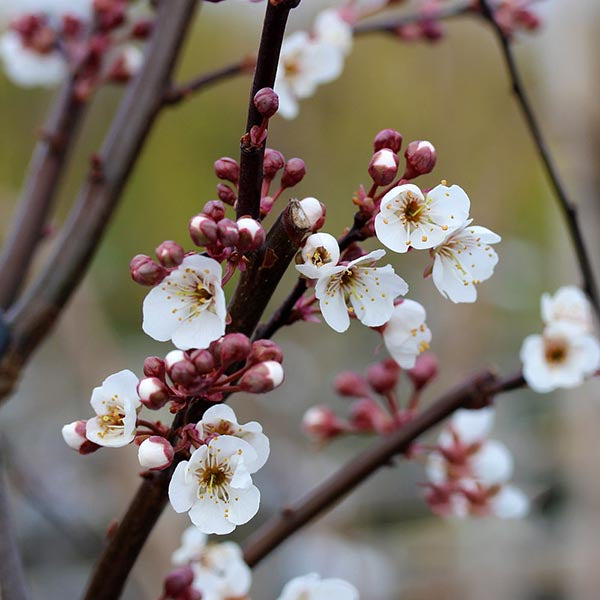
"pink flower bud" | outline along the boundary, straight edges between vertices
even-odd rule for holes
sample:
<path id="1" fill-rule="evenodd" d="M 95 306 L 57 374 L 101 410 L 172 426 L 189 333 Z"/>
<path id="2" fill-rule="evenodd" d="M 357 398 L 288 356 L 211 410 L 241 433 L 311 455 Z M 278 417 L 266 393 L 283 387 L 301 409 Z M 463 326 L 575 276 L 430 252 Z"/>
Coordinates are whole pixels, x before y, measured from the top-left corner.
<path id="1" fill-rule="evenodd" d="M 369 398 L 361 398 L 352 404 L 350 416 L 350 422 L 355 429 L 362 432 L 371 432 L 375 431 L 381 433 L 385 431 L 390 420 L 381 407 L 376 402 Z"/>
<path id="2" fill-rule="evenodd" d="M 374 391 L 383 395 L 393 390 L 397 385 L 400 372 L 400 368 L 394 360 L 390 359 L 375 364 L 368 368 L 366 376 L 367 381 Z"/>
<path id="3" fill-rule="evenodd" d="M 261 339 L 252 343 L 252 347 L 248 362 L 253 363 L 260 363 L 268 361 L 275 361 L 281 363 L 283 360 L 283 353 L 279 345 L 272 341 L 267 339 Z"/>
<path id="4" fill-rule="evenodd" d="M 167 372 L 172 380 L 176 383 L 182 385 L 188 385 L 193 382 L 197 375 L 194 365 L 188 358 L 182 350 L 173 350 L 166 355 L 165 362 Z"/>
<path id="5" fill-rule="evenodd" d="M 217 223 L 218 236 L 220 243 L 225 247 L 233 246 L 237 245 L 239 237 L 238 227 L 237 223 L 227 218 L 223 218 Z"/>
<path id="6" fill-rule="evenodd" d="M 82 445 L 87 441 L 86 434 L 86 421 L 82 420 L 78 420 L 63 426 L 61 432 L 65 443 L 73 450 L 79 451 Z"/>
<path id="7" fill-rule="evenodd" d="M 237 223 L 239 235 L 237 246 L 241 253 L 256 250 L 261 247 L 265 240 L 266 236 L 264 229 L 259 222 L 249 217 L 243 217 L 237 220 Z"/>
<path id="8" fill-rule="evenodd" d="M 198 374 L 202 375 L 206 374 L 210 372 L 214 369 L 215 365 L 215 361 L 213 355 L 208 350 L 204 349 L 199 349 L 191 352 L 189 358 L 193 363 L 195 367 Z"/>
<path id="9" fill-rule="evenodd" d="M 302 420 L 302 428 L 308 435 L 320 441 L 328 441 L 337 436 L 344 431 L 344 424 L 330 408 L 325 406 L 314 406 L 307 410 Z"/>
<path id="10" fill-rule="evenodd" d="M 191 585 L 194 579 L 194 573 L 190 566 L 184 566 L 175 569 L 168 574 L 164 582 L 164 589 L 165 595 L 169 598 L 177 598 L 187 591 L 187 590 Z"/>
<path id="11" fill-rule="evenodd" d="M 368 172 L 376 185 L 381 186 L 386 186 L 393 182 L 397 174 L 399 161 L 397 155 L 390 149 L 385 148 L 378 151 L 373 155 L 368 168 Z"/>
<path id="12" fill-rule="evenodd" d="M 163 360 L 156 356 L 151 357 L 147 357 L 144 361 L 143 369 L 144 373 L 147 377 L 155 377 L 163 381 L 165 373 L 165 364 Z"/>
<path id="13" fill-rule="evenodd" d="M 269 215 L 274 205 L 273 197 L 269 196 L 263 196 L 260 201 L 260 214 L 262 218 L 264 218 Z"/>
<path id="14" fill-rule="evenodd" d="M 236 193 L 227 185 L 220 182 L 217 186 L 217 193 L 220 200 L 228 205 L 233 206 L 237 199 Z"/>
<path id="15" fill-rule="evenodd" d="M 168 275 L 168 271 L 162 266 L 146 255 L 138 254 L 130 261 L 130 273 L 133 280 L 138 284 L 152 286 L 159 283 Z"/>
<path id="16" fill-rule="evenodd" d="M 408 146 L 404 154 L 406 161 L 406 168 L 405 177 L 410 179 L 419 175 L 423 175 L 431 172 L 435 166 L 437 157 L 434 146 L 429 141 L 413 141 Z"/>
<path id="17" fill-rule="evenodd" d="M 434 42 L 438 41 L 443 38 L 444 34 L 444 30 L 441 24 L 437 20 L 433 19 L 425 19 L 421 24 L 421 33 L 423 38 L 428 40 Z"/>
<path id="18" fill-rule="evenodd" d="M 205 246 L 214 244 L 218 238 L 218 227 L 216 222 L 206 215 L 200 214 L 195 216 L 190 220 L 189 227 L 189 233 L 192 240 L 197 246 Z"/>
<path id="19" fill-rule="evenodd" d="M 389 129 L 384 129 L 377 133 L 374 139 L 374 151 L 376 152 L 382 149 L 388 149 L 397 154 L 400 150 L 402 145 L 403 137 L 399 132 L 388 128 Z"/>
<path id="20" fill-rule="evenodd" d="M 203 215 L 204 214 L 216 222 L 220 221 L 221 219 L 225 217 L 226 211 L 224 204 L 218 200 L 211 200 L 206 203 L 202 211 Z"/>
<path id="21" fill-rule="evenodd" d="M 285 165 L 285 159 L 282 153 L 276 150 L 270 148 L 266 148 L 263 163 L 263 173 L 264 177 L 267 181 L 271 181 L 276 175 Z"/>
<path id="22" fill-rule="evenodd" d="M 228 157 L 223 157 L 214 162 L 214 167 L 215 173 L 218 178 L 224 180 L 237 184 L 239 177 L 240 167 L 236 160 Z"/>
<path id="23" fill-rule="evenodd" d="M 334 388 L 339 395 L 350 397 L 364 397 L 369 395 L 370 391 L 363 378 L 357 373 L 350 371 L 340 373 L 335 379 Z"/>
<path id="24" fill-rule="evenodd" d="M 166 385 L 159 379 L 155 377 L 148 377 L 141 380 L 140 381 L 137 387 L 137 392 L 142 403 L 148 408 L 152 410 L 157 410 L 161 408 L 166 404 L 170 397 L 170 392 Z"/>
<path id="25" fill-rule="evenodd" d="M 263 118 L 269 119 L 276 113 L 279 107 L 279 98 L 273 89 L 266 87 L 258 91 L 253 98 L 254 105 Z"/>
<path id="26" fill-rule="evenodd" d="M 171 444 L 164 437 L 158 436 L 150 436 L 141 443 L 138 450 L 138 459 L 141 466 L 146 469 L 153 470 L 162 470 L 171 465 L 174 455 L 174 450 Z"/>
<path id="27" fill-rule="evenodd" d="M 178 362 L 186 360 L 186 354 L 181 350 L 171 350 L 165 357 L 164 363 L 167 371 L 168 371 Z"/>
<path id="28" fill-rule="evenodd" d="M 232 364 L 245 360 L 251 352 L 252 345 L 250 340 L 246 335 L 239 333 L 232 333 L 224 336 L 219 345 L 219 355 L 221 366 L 226 367 Z"/>
<path id="29" fill-rule="evenodd" d="M 148 38 L 152 32 L 154 23 L 151 19 L 143 19 L 138 21 L 134 24 L 132 28 L 131 33 L 132 38 L 137 39 L 144 40 Z"/>
<path id="30" fill-rule="evenodd" d="M 319 201 L 315 198 L 311 197 L 307 197 L 300 201 L 300 206 L 305 214 L 308 227 L 313 232 L 315 232 L 322 227 L 325 221 L 326 211 L 326 207 Z"/>
<path id="31" fill-rule="evenodd" d="M 276 388 L 283 382 L 284 376 L 284 372 L 280 363 L 275 361 L 268 361 L 258 364 L 249 369 L 242 377 L 240 381 L 240 386 L 242 390 L 252 393 L 266 393 Z"/>
<path id="32" fill-rule="evenodd" d="M 426 353 L 418 356 L 414 367 L 408 371 L 408 375 L 416 391 L 419 391 L 431 382 L 438 375 L 438 363 L 437 359 L 433 353 Z"/>
<path id="33" fill-rule="evenodd" d="M 304 161 L 299 158 L 293 158 L 286 162 L 281 180 L 281 186 L 284 188 L 292 187 L 298 184 L 304 177 L 306 173 L 306 167 Z"/>
<path id="34" fill-rule="evenodd" d="M 175 267 L 181 264 L 184 258 L 185 253 L 183 248 L 180 245 L 173 241 L 163 241 L 156 249 L 156 255 L 163 266 L 168 267 Z"/>

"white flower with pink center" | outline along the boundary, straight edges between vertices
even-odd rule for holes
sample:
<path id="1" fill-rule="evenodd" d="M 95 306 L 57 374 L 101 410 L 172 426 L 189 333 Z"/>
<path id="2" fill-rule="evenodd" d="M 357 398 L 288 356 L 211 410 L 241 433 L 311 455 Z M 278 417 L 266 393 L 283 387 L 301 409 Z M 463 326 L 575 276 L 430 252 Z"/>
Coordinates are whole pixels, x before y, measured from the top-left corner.
<path id="1" fill-rule="evenodd" d="M 306 575 L 294 578 L 285 585 L 278 600 L 359 600 L 359 595 L 358 590 L 351 584 L 344 580 L 336 578 L 321 579 L 319 575 L 315 573 L 311 573 Z"/>

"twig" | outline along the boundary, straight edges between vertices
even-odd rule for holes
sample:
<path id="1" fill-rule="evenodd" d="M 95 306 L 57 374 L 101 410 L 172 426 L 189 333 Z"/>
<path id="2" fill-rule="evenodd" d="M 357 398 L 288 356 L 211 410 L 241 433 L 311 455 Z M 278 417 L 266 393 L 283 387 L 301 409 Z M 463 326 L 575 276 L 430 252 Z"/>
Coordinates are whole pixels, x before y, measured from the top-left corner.
<path id="1" fill-rule="evenodd" d="M 257 65 L 250 94 L 248 114 L 245 134 L 242 138 L 240 162 L 239 190 L 236 211 L 238 217 L 247 215 L 258 220 L 260 213 L 260 205 L 262 182 L 262 167 L 265 149 L 264 144 L 257 146 L 250 143 L 249 133 L 253 126 L 259 126 L 262 122 L 262 117 L 254 105 L 253 98 L 260 89 L 274 86 L 282 43 L 289 12 L 299 4 L 301 0 L 284 0 L 276 5 L 269 2 L 267 6 L 263 27 L 257 61 Z"/>
<path id="2" fill-rule="evenodd" d="M 394 457 L 408 450 L 413 441 L 422 434 L 439 423 L 459 408 L 477 408 L 487 405 L 494 395 L 523 387 L 525 383 L 520 372 L 503 380 L 487 370 L 466 381 L 440 398 L 433 404 L 400 429 L 377 442 L 369 449 L 355 457 L 309 494 L 274 517 L 251 536 L 244 547 L 244 559 L 249 566 L 254 566 L 295 532 L 320 514 L 329 509 L 381 467 L 389 464 Z"/>
<path id="3" fill-rule="evenodd" d="M 482 15 L 492 26 L 501 47 L 505 63 L 511 80 L 512 90 L 516 97 L 525 119 L 530 133 L 555 193 L 557 201 L 565 219 L 575 250 L 583 280 L 583 287 L 591 302 L 598 317 L 600 317 L 600 299 L 593 269 L 580 225 L 576 205 L 569 197 L 561 180 L 546 142 L 531 103 L 525 91 L 522 79 L 515 60 L 509 40 L 496 20 L 487 0 L 480 0 L 480 4 Z"/>

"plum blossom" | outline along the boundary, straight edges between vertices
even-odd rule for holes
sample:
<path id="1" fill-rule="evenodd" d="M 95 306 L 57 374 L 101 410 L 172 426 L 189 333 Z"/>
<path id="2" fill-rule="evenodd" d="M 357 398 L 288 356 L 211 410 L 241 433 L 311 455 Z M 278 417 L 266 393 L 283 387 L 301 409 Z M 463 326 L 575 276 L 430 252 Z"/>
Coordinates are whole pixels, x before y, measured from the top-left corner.
<path id="1" fill-rule="evenodd" d="M 572 327 L 577 327 L 584 331 L 591 331 L 593 326 L 592 311 L 590 303 L 585 294 L 578 288 L 574 286 L 563 286 L 553 296 L 547 293 L 542 295 L 541 302 L 541 308 L 542 318 L 545 324 L 550 324 L 556 321 L 562 321 L 570 323 Z"/>
<path id="2" fill-rule="evenodd" d="M 228 435 L 220 435 L 210 441 L 208 445 L 199 446 L 192 454 L 189 461 L 182 461 L 177 465 L 169 486 L 169 499 L 175 512 L 188 512 L 192 522 L 203 533 L 227 534 L 233 531 L 236 527 L 249 521 L 258 511 L 260 499 L 260 492 L 253 484 L 245 459 L 254 465 L 258 459 L 255 451 L 249 443 L 239 438 Z"/>
<path id="3" fill-rule="evenodd" d="M 204 414 L 202 420 L 197 423 L 196 428 L 201 439 L 206 440 L 213 439 L 221 435 L 227 435 L 237 437 L 245 441 L 254 449 L 256 457 L 253 461 L 249 455 L 245 455 L 245 465 L 250 474 L 256 472 L 266 463 L 270 451 L 268 438 L 262 431 L 262 426 L 254 421 L 242 425 L 237 422 L 237 418 L 232 408 L 224 404 L 218 404 L 209 408 Z"/>
<path id="4" fill-rule="evenodd" d="M 329 44 L 338 49 L 345 57 L 349 54 L 352 48 L 353 38 L 353 30 L 349 23 L 343 18 L 338 10 L 334 9 L 326 9 L 317 15 L 314 26 L 314 33 L 317 39 L 321 42 Z"/>
<path id="5" fill-rule="evenodd" d="M 294 578 L 285 585 L 278 600 L 359 600 L 359 595 L 358 590 L 351 584 L 344 580 L 336 578 L 321 579 L 319 575 L 315 573 L 311 573 L 306 575 Z"/>
<path id="6" fill-rule="evenodd" d="M 195 254 L 184 258 L 180 266 L 149 292 L 143 303 L 143 330 L 151 337 L 159 341 L 171 340 L 176 347 L 185 350 L 192 348 L 206 348 L 213 341 L 225 334 L 226 309 L 225 298 L 221 285 L 221 267 L 216 260 Z"/>
<path id="7" fill-rule="evenodd" d="M 327 233 L 316 233 L 311 235 L 307 238 L 304 246 L 298 256 L 299 264 L 296 264 L 296 268 L 301 274 L 310 279 L 317 279 L 327 272 L 332 267 L 336 267 L 340 257 L 340 250 L 336 239 L 331 235 Z"/>
<path id="8" fill-rule="evenodd" d="M 582 330 L 579 323 L 573 325 L 570 321 L 561 320 L 549 323 L 541 335 L 536 334 L 528 336 L 524 341 L 521 348 L 520 357 L 523 364 L 523 375 L 530 388 L 539 393 L 545 393 L 560 388 L 570 388 L 578 386 L 600 368 L 600 344 L 595 336 Z"/>
<path id="9" fill-rule="evenodd" d="M 498 261 L 498 257 L 491 245 L 501 241 L 500 236 L 483 227 L 471 225 L 470 219 L 464 225 L 446 237 L 444 241 L 432 250 L 434 260 L 432 273 L 434 284 L 443 296 L 456 303 L 467 302 L 475 302 L 477 295 L 476 284 L 490 278 Z"/>
<path id="10" fill-rule="evenodd" d="M 141 405 L 137 392 L 138 378 L 129 370 L 123 370 L 106 378 L 101 386 L 94 388 L 91 399 L 91 404 L 97 416 L 88 420 L 86 424 L 86 436 L 88 440 L 102 446 L 111 447 L 122 447 L 135 440 L 137 413 Z"/>
<path id="11" fill-rule="evenodd" d="M 383 341 L 389 353 L 399 366 L 405 369 L 412 369 L 415 365 L 417 357 L 428 348 L 431 340 L 431 332 L 425 323 L 426 313 L 422 305 L 412 300 L 405 299 L 394 307 L 391 318 L 386 324 L 383 330 Z"/>
<path id="12" fill-rule="evenodd" d="M 395 273 L 391 265 L 378 268 L 371 265 L 386 254 L 384 250 L 377 250 L 352 261 L 346 265 L 341 265 L 331 268 L 317 281 L 315 294 L 320 303 L 321 312 L 328 325 L 338 332 L 346 331 L 351 323 L 348 313 L 348 301 L 353 312 L 362 323 L 370 327 L 377 327 L 386 323 L 390 318 L 394 309 L 394 301 L 397 296 L 406 294 L 408 286 L 404 280 Z"/>
<path id="13" fill-rule="evenodd" d="M 414 184 L 403 184 L 387 192 L 381 201 L 380 212 L 375 219 L 375 229 L 378 239 L 387 247 L 396 252 L 404 253 L 411 247 L 417 249 L 433 248 L 443 242 L 447 235 L 462 226 L 468 218 L 470 201 L 463 189 L 456 185 L 450 187 L 440 184 L 425 194 Z"/>

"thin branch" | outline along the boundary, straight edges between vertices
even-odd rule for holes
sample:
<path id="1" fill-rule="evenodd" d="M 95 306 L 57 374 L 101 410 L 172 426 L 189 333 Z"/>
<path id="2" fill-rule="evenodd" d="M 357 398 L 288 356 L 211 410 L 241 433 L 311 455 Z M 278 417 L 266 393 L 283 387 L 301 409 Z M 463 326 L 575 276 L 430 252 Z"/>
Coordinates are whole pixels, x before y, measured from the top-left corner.
<path id="1" fill-rule="evenodd" d="M 295 532 L 316 517 L 332 507 L 350 492 L 380 468 L 387 465 L 398 455 L 408 450 L 415 439 L 442 421 L 459 408 L 477 408 L 487 405 L 496 394 L 524 387 L 525 383 L 520 373 L 502 379 L 487 370 L 466 381 L 440 398 L 406 425 L 377 442 L 369 449 L 355 457 L 309 494 L 274 517 L 251 536 L 244 547 L 244 559 L 250 567 L 254 566 Z"/>
<path id="2" fill-rule="evenodd" d="M 510 41 L 496 20 L 487 0 L 480 0 L 480 4 L 482 15 L 492 26 L 502 50 L 505 63 L 511 80 L 512 90 L 516 97 L 541 160 L 555 193 L 557 201 L 565 219 L 570 236 L 572 240 L 583 280 L 583 287 L 591 302 L 598 317 L 600 317 L 600 299 L 593 269 L 580 225 L 576 206 L 567 193 L 566 188 L 561 180 L 531 103 L 527 95 L 511 48 Z"/>

